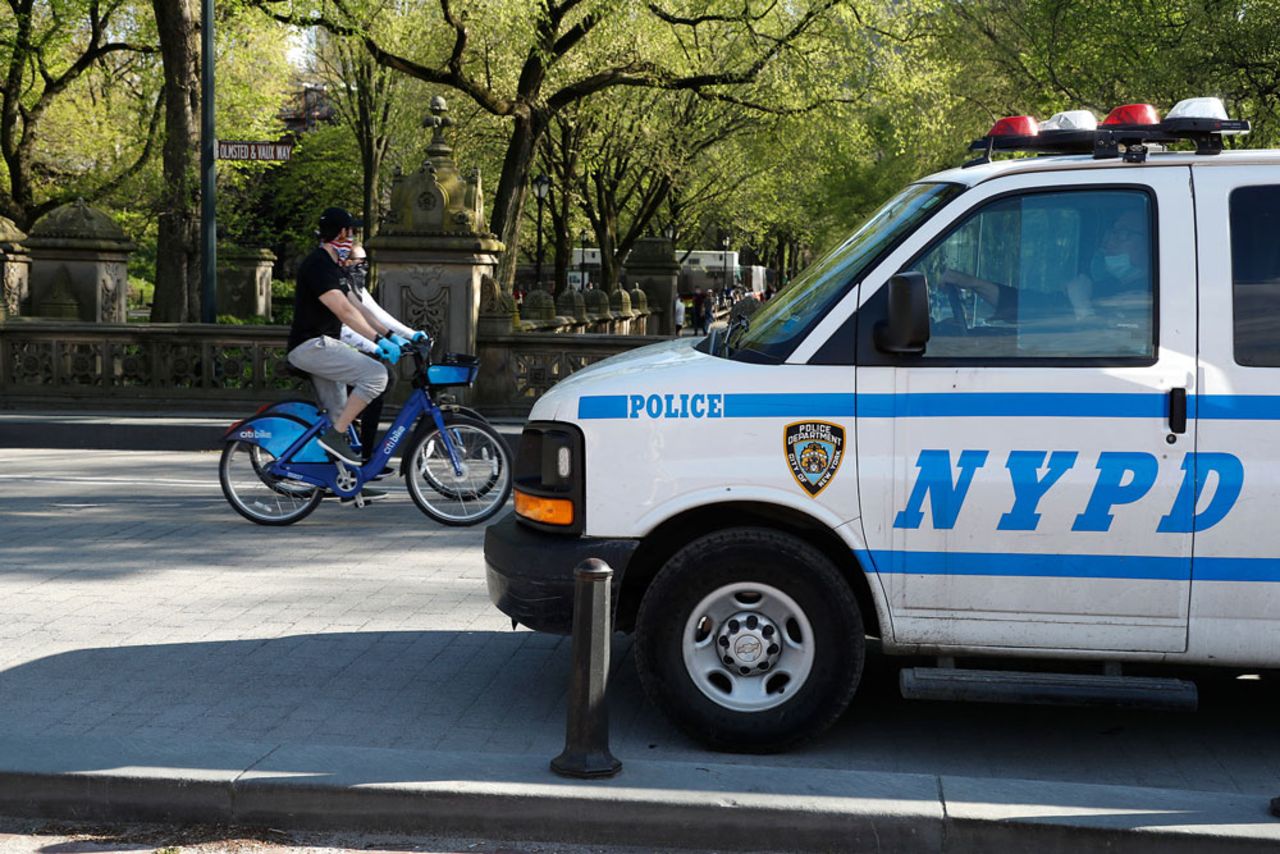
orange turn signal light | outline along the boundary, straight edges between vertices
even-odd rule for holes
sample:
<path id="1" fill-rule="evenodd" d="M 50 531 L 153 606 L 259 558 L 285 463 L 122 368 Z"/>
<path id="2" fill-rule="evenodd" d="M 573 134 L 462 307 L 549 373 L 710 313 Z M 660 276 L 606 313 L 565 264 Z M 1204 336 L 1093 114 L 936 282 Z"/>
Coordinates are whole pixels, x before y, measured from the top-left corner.
<path id="1" fill-rule="evenodd" d="M 532 521 L 546 524 L 567 526 L 574 523 L 574 508 L 571 500 L 562 498 L 548 498 L 530 495 L 515 489 L 514 496 L 516 514 Z"/>

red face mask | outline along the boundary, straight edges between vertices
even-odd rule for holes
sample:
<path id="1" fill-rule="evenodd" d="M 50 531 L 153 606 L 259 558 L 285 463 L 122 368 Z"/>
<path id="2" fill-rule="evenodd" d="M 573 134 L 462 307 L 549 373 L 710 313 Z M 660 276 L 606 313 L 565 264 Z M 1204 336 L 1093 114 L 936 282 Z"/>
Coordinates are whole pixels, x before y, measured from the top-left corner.
<path id="1" fill-rule="evenodd" d="M 339 261 L 345 261 L 350 255 L 354 241 L 350 236 L 347 237 L 340 237 L 327 243 L 333 247 L 338 257 Z"/>

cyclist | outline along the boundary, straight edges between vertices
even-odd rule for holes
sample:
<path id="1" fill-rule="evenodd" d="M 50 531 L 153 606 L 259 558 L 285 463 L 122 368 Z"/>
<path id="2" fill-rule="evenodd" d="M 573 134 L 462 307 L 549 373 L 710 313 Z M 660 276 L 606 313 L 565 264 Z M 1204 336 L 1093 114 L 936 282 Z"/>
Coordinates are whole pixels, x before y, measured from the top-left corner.
<path id="1" fill-rule="evenodd" d="M 297 274 L 294 317 L 289 337 L 287 360 L 295 367 L 311 375 L 320 401 L 333 425 L 318 441 L 329 453 L 350 466 L 360 466 L 362 461 L 347 442 L 346 430 L 359 413 L 386 389 L 388 373 L 382 365 L 370 360 L 339 340 L 343 324 L 375 343 L 380 358 L 394 365 L 402 350 L 390 337 L 392 331 L 387 325 L 360 311 L 348 297 L 349 289 L 342 267 L 350 252 L 354 231 L 363 224 L 342 208 L 329 207 L 319 216 L 319 245 L 302 261 Z M 354 387 L 349 396 L 347 386 Z"/>
<path id="2" fill-rule="evenodd" d="M 403 348 L 409 344 L 430 341 L 427 332 L 412 329 L 399 321 L 379 305 L 367 288 L 368 262 L 364 248 L 359 244 L 353 244 L 344 270 L 349 288 L 349 297 L 366 316 L 372 314 L 372 319 L 386 326 L 390 331 L 392 341 Z M 381 413 L 388 386 L 385 390 L 370 402 L 360 415 L 360 429 L 359 433 L 364 463 L 373 456 Z M 379 346 L 344 323 L 341 332 L 340 340 L 370 356 L 378 358 Z"/>

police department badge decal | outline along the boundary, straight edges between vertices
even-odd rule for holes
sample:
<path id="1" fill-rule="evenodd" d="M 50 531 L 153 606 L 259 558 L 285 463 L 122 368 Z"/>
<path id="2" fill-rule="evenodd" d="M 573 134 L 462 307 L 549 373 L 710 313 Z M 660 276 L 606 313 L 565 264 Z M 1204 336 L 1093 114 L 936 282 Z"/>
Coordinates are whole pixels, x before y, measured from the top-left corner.
<path id="1" fill-rule="evenodd" d="M 784 445 L 790 470 L 797 482 L 814 498 L 827 486 L 838 470 L 843 457 L 844 427 L 823 421 L 805 421 L 789 424 L 784 429 Z"/>

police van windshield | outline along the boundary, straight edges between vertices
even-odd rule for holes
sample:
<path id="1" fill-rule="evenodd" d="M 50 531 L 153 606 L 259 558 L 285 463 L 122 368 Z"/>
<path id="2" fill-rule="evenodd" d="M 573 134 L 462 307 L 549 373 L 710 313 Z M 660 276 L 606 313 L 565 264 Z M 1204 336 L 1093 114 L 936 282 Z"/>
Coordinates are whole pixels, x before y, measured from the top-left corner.
<path id="1" fill-rule="evenodd" d="M 841 299 L 857 276 L 881 255 L 963 190 L 961 185 L 946 183 L 911 184 L 884 205 L 847 239 L 822 258 L 806 267 L 793 282 L 751 316 L 746 327 L 738 325 L 728 334 L 726 346 L 718 346 L 713 355 L 726 355 L 746 361 L 781 363 L 811 330 Z M 701 346 L 709 350 L 718 337 L 712 336 Z"/>

